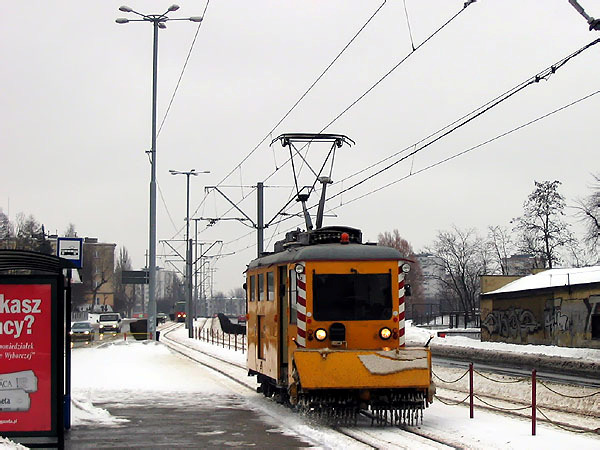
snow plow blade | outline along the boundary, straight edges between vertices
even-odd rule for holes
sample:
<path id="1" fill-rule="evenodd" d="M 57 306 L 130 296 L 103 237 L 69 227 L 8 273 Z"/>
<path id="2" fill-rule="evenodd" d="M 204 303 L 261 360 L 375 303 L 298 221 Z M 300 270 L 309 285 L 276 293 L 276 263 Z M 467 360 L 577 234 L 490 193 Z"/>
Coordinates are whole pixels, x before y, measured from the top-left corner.
<path id="1" fill-rule="evenodd" d="M 294 352 L 293 358 L 302 389 L 368 389 L 405 388 L 428 389 L 431 383 L 431 354 L 429 348 L 419 347 L 390 350 L 369 350 L 299 349 Z"/>

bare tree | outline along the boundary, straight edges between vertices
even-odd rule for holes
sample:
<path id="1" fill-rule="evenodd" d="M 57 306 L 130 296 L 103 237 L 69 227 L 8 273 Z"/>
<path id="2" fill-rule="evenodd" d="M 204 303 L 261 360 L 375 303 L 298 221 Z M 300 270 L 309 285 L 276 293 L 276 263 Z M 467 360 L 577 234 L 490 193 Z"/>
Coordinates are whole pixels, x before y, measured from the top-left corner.
<path id="1" fill-rule="evenodd" d="M 52 254 L 52 247 L 50 243 L 46 238 L 45 233 L 44 226 L 39 223 L 32 215 L 26 216 L 20 212 L 17 216 L 17 220 L 15 228 L 15 249 L 34 251 L 47 254 Z"/>
<path id="2" fill-rule="evenodd" d="M 0 249 L 6 249 L 11 248 L 11 241 L 14 236 L 13 233 L 13 229 L 12 225 L 9 220 L 8 216 L 0 208 Z"/>
<path id="3" fill-rule="evenodd" d="M 134 285 L 123 284 L 122 279 L 122 275 L 123 271 L 128 271 L 132 270 L 131 260 L 125 247 L 120 247 L 119 254 L 116 264 L 113 283 L 114 287 L 114 300 L 115 310 L 125 312 L 127 317 L 131 317 L 136 299 Z"/>
<path id="4" fill-rule="evenodd" d="M 423 283 L 423 272 L 420 264 L 410 243 L 405 239 L 401 237 L 398 230 L 394 229 L 392 233 L 386 231 L 378 235 L 378 245 L 390 247 L 394 248 L 400 251 L 404 257 L 412 261 L 410 271 L 406 276 L 405 283 L 410 285 L 411 296 L 406 298 L 407 313 L 411 313 L 414 309 L 415 305 L 422 305 L 425 301 Z"/>
<path id="5" fill-rule="evenodd" d="M 508 265 L 508 259 L 514 252 L 515 248 L 516 248 L 512 239 L 511 232 L 506 227 L 496 226 L 488 226 L 488 244 L 496 264 L 498 266 L 499 270 L 502 275 L 509 275 L 510 269 Z"/>
<path id="6" fill-rule="evenodd" d="M 489 252 L 484 240 L 478 236 L 474 229 L 461 230 L 454 225 L 452 231 L 439 231 L 432 248 L 426 251 L 435 255 L 443 269 L 444 276 L 437 277 L 445 287 L 447 292 L 451 294 L 462 312 L 471 315 L 479 307 L 480 276 L 488 271 L 490 264 Z"/>
<path id="7" fill-rule="evenodd" d="M 65 237 L 70 237 L 72 238 L 77 237 L 77 232 L 73 223 L 69 223 L 69 224 L 63 235 Z"/>
<path id="8" fill-rule="evenodd" d="M 584 238 L 584 241 L 587 245 L 590 251 L 597 254 L 600 249 L 600 174 L 593 175 L 595 182 L 591 187 L 592 191 L 586 198 L 577 200 L 578 216 L 584 224 L 586 231 Z"/>
<path id="9" fill-rule="evenodd" d="M 573 236 L 569 229 L 569 224 L 562 219 L 566 205 L 564 197 L 558 191 L 561 181 L 556 180 L 552 181 L 535 182 L 535 188 L 524 203 L 524 215 L 512 220 L 516 225 L 515 230 L 521 231 L 521 249 L 540 258 L 542 267 L 552 268 L 561 261 L 559 251 L 574 241 Z"/>

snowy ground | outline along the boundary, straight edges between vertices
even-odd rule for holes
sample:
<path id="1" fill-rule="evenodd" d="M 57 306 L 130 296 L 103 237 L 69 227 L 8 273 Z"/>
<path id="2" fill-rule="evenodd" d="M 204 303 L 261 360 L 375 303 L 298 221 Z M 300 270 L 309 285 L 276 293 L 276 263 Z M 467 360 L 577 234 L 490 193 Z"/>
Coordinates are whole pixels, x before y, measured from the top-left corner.
<path id="1" fill-rule="evenodd" d="M 166 396 L 182 402 L 201 395 L 213 400 L 231 394 L 242 397 L 247 407 L 255 410 L 277 429 L 300 437 L 310 436 L 310 445 L 322 448 L 360 448 L 357 444 L 322 425 L 313 423 L 268 399 L 237 384 L 223 376 L 172 352 L 164 343 L 128 341 L 124 342 L 105 343 L 99 346 L 74 349 L 72 383 L 73 392 L 72 419 L 73 430 L 86 424 L 101 427 L 127 427 L 127 422 L 122 418 L 111 415 L 107 410 L 99 408 L 94 404 L 119 401 L 130 405 L 139 402 L 163 401 Z M 536 436 L 531 436 L 531 422 L 529 418 L 517 418 L 476 408 L 474 419 L 469 419 L 469 408 L 463 405 L 449 406 L 437 401 L 425 411 L 424 423 L 416 429 L 425 435 L 442 436 L 447 443 L 464 448 L 483 449 L 575 448 L 579 450 L 600 448 L 600 436 L 567 432 L 548 424 L 538 423 Z M 245 354 L 188 338 L 184 327 L 168 334 L 169 337 L 201 351 L 241 365 L 245 364 Z M 364 437 L 368 432 L 380 441 L 389 442 L 389 448 L 425 448 L 409 436 L 404 438 L 399 430 L 374 428 L 369 430 L 360 430 Z M 508 346 L 503 344 L 502 351 L 551 353 L 566 354 L 574 357 L 600 361 L 600 351 L 594 350 Z M 450 337 L 444 339 L 434 338 L 434 345 L 456 345 L 468 347 L 491 346 L 497 348 L 499 344 L 482 343 L 468 338 Z M 408 342 L 420 342 L 429 339 L 430 332 L 408 326 Z M 490 388 L 486 395 L 501 396 L 521 395 L 508 384 Z M 244 370 L 232 368 L 227 373 L 254 387 L 254 378 L 248 378 Z M 600 396 L 596 395 L 588 407 L 594 409 L 599 417 Z M 452 369 L 443 370 L 435 367 L 444 379 L 453 377 Z M 21 448 L 5 440 L 0 440 L 0 448 Z M 439 393 L 450 399 L 457 392 L 440 389 Z M 591 425 L 600 426 L 600 418 L 589 418 Z M 527 385 L 522 390 L 528 392 Z"/>
<path id="2" fill-rule="evenodd" d="M 426 409 L 424 423 L 418 428 L 422 432 L 436 437 L 443 430 L 457 446 L 472 448 L 496 448 L 527 449 L 536 447 L 549 448 L 572 448 L 577 446 L 581 449 L 600 448 L 600 437 L 588 434 L 583 435 L 564 431 L 547 424 L 537 422 L 537 436 L 531 436 L 531 422 L 530 417 L 516 418 L 479 409 L 476 410 L 475 419 L 469 419 L 469 409 L 465 406 L 447 406 L 438 401 Z M 600 360 L 600 351 L 583 349 L 564 349 L 548 348 L 534 349 L 529 346 L 519 346 L 506 344 L 484 343 L 468 338 L 455 337 L 441 338 L 435 337 L 432 342 L 469 348 L 495 348 L 504 352 L 538 352 L 542 354 L 557 354 L 577 358 L 582 357 Z M 241 364 L 245 363 L 245 354 L 188 338 L 187 331 L 182 328 L 172 332 L 169 336 L 207 353 Z M 531 390 L 530 385 L 521 384 L 489 383 L 485 385 L 479 379 L 480 387 L 488 397 L 499 398 L 524 397 L 526 402 Z M 428 340 L 431 332 L 408 325 L 407 332 L 407 341 L 422 344 Z M 576 417 L 581 427 L 600 427 L 600 419 L 596 417 L 584 419 Z M 600 394 L 588 400 L 586 407 L 575 409 L 595 408 L 597 414 L 600 418 Z M 452 379 L 460 370 L 450 368 L 435 368 L 443 378 Z M 591 391 L 579 388 L 569 391 L 567 387 L 561 386 L 561 392 L 577 395 Z M 440 389 L 439 393 L 448 397 L 453 397 L 454 392 Z M 548 397 L 545 403 L 558 402 L 556 398 Z M 541 389 L 537 397 L 545 395 Z M 572 405 L 574 400 L 567 400 L 568 404 Z M 498 377 L 505 380 L 509 377 Z M 500 401 L 501 407 L 506 405 Z"/>

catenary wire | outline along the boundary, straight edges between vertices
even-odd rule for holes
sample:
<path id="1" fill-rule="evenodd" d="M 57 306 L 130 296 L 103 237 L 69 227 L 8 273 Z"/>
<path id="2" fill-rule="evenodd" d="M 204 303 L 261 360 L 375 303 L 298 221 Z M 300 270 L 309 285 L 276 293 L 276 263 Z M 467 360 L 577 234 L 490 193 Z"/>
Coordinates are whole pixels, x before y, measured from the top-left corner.
<path id="1" fill-rule="evenodd" d="M 328 212 L 333 211 L 341 207 L 354 202 L 363 198 L 407 179 L 470 152 L 502 138 L 508 135 L 527 127 L 553 115 L 592 97 L 600 93 L 600 90 L 597 90 L 549 112 L 487 140 L 469 148 L 443 159 L 386 184 L 380 187 L 347 201 L 343 202 L 336 206 L 328 209 Z M 284 217 L 279 221 L 274 223 L 282 222 L 289 219 L 289 217 Z M 327 201 L 341 194 L 341 192 L 327 199 Z M 314 209 L 317 205 L 313 205 L 307 209 Z M 406 157 L 402 159 L 408 159 Z"/>
<path id="2" fill-rule="evenodd" d="M 318 133 L 322 132 L 334 123 L 364 98 L 393 72 L 405 62 L 409 57 L 430 40 L 444 28 L 460 15 L 472 2 L 468 1 L 464 5 L 462 9 L 455 14 L 431 34 L 413 50 L 396 64 L 374 84 L 356 99 L 324 127 Z M 268 134 L 263 139 L 239 164 L 243 164 L 258 148 L 283 120 L 283 118 L 273 130 Z M 290 157 L 285 162 L 268 175 L 262 182 L 266 182 L 280 170 L 290 162 Z M 385 1 L 380 7 L 369 19 L 357 33 L 353 39 L 359 34 L 385 3 Z M 254 192 L 252 191 L 247 196 L 242 198 L 236 205 L 238 205 Z M 237 167 L 221 181 L 225 181 Z M 349 43 L 336 58 L 337 59 L 341 54 L 348 47 Z M 233 207 L 224 213 L 226 214 L 231 211 Z M 304 150 L 303 146 L 299 151 Z"/>

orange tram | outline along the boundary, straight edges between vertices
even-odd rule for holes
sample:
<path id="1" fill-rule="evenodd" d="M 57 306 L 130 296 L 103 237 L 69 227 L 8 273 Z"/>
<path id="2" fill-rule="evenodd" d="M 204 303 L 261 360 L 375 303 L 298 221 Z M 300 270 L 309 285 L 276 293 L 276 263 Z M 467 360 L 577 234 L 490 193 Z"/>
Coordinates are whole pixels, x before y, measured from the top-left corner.
<path id="1" fill-rule="evenodd" d="M 276 243 L 273 253 L 265 254 L 250 263 L 246 271 L 248 352 L 247 365 L 250 375 L 256 375 L 260 386 L 258 390 L 268 397 L 297 406 L 301 410 L 346 423 L 356 422 L 358 412 L 365 412 L 380 424 L 415 424 L 422 420 L 423 410 L 431 403 L 435 389 L 431 377 L 431 355 L 429 347 L 406 347 L 404 302 L 406 293 L 404 278 L 411 265 L 397 249 L 362 243 L 362 231 L 348 227 L 323 227 L 308 232 L 296 231 L 287 233 L 285 239 Z"/>

